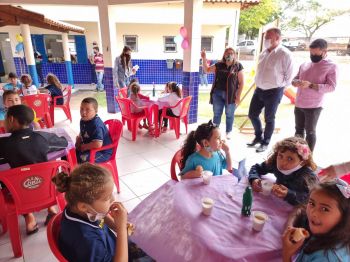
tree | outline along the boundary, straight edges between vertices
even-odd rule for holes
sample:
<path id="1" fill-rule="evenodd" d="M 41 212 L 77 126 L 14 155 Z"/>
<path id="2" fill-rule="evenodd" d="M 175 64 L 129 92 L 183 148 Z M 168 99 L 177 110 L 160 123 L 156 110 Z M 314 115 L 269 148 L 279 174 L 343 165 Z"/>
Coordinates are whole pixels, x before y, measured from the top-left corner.
<path id="1" fill-rule="evenodd" d="M 241 34 L 245 33 L 249 38 L 253 38 L 257 36 L 259 31 L 260 27 L 275 20 L 278 16 L 279 12 L 279 7 L 276 0 L 261 0 L 259 4 L 250 7 L 241 11 L 240 16 L 239 33 Z"/>
<path id="2" fill-rule="evenodd" d="M 287 29 L 300 32 L 304 34 L 308 38 L 309 42 L 315 33 L 319 29 L 326 24 L 332 21 L 335 17 L 343 14 L 349 12 L 349 10 L 343 10 L 329 9 L 325 8 L 316 0 L 284 0 L 280 2 L 281 4 L 280 9 L 281 25 L 282 29 Z"/>

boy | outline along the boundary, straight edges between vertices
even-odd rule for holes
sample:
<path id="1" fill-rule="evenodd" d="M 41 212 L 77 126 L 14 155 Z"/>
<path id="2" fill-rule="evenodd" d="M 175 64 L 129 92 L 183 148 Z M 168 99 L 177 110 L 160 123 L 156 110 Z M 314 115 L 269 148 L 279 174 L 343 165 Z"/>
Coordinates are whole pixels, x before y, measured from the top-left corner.
<path id="1" fill-rule="evenodd" d="M 97 114 L 98 108 L 98 104 L 95 98 L 89 97 L 82 100 L 80 108 L 81 119 L 80 124 L 80 133 L 76 140 L 76 146 L 77 158 L 79 163 L 86 162 L 90 161 L 90 150 L 98 148 L 111 144 L 112 142 L 107 128 L 103 122 Z M 104 150 L 103 151 L 97 152 L 95 160 L 96 163 L 104 162 L 110 159 L 112 153 L 112 149 Z"/>
<path id="2" fill-rule="evenodd" d="M 28 127 L 34 121 L 34 113 L 32 109 L 24 105 L 15 105 L 8 108 L 8 109 L 5 121 L 5 128 L 11 135 L 7 137 L 0 137 L 0 164 L 7 163 L 13 168 L 36 163 L 44 162 L 48 161 L 47 156 L 48 152 L 64 149 L 68 146 L 68 141 L 63 137 L 59 137 L 54 134 L 42 132 L 35 132 Z M 30 214 L 25 215 L 26 227 L 26 232 L 28 236 L 38 231 L 38 226 L 34 216 L 31 212 Z M 55 214 L 55 209 L 51 206 L 48 210 L 48 214 L 45 222 L 45 226 L 49 222 L 50 218 Z"/>
<path id="3" fill-rule="evenodd" d="M 4 91 L 5 90 L 13 90 L 17 92 L 17 91 L 21 90 L 22 86 L 22 85 L 18 79 L 17 75 L 15 73 L 11 72 L 10 72 L 8 76 L 8 81 L 10 82 L 3 86 Z"/>

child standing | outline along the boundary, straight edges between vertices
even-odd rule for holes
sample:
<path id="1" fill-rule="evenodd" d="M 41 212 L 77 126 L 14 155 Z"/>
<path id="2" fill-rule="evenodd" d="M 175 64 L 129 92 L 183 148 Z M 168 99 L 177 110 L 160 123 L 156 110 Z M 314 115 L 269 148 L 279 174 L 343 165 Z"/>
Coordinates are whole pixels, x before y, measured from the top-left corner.
<path id="1" fill-rule="evenodd" d="M 50 73 L 50 74 L 47 75 L 47 81 L 48 85 L 46 86 L 44 90 L 47 90 L 51 96 L 52 98 L 52 104 L 53 102 L 55 97 L 60 96 L 62 97 L 60 98 L 58 98 L 57 101 L 57 105 L 63 105 L 63 99 L 62 86 L 59 80 L 55 75 Z"/>
<path id="2" fill-rule="evenodd" d="M 111 144 L 112 142 L 107 128 L 103 122 L 97 114 L 98 108 L 98 104 L 95 98 L 89 97 L 83 99 L 81 103 L 80 110 L 81 119 L 80 122 L 80 135 L 76 139 L 76 146 L 77 159 L 79 163 L 88 162 L 90 158 L 90 150 Z M 100 151 L 96 153 L 95 163 L 106 162 L 111 157 L 112 149 Z"/>
<path id="3" fill-rule="evenodd" d="M 261 176 L 272 173 L 276 176 L 276 183 L 272 189 L 272 193 L 276 196 L 283 199 L 292 205 L 296 205 L 306 203 L 309 195 L 310 189 L 315 183 L 317 179 L 315 172 L 317 166 L 313 161 L 311 152 L 305 140 L 298 137 L 290 137 L 278 142 L 274 147 L 272 155 L 263 163 L 252 166 L 249 175 L 249 181 L 254 191 L 258 192 L 262 192 L 261 183 Z"/>
<path id="4" fill-rule="evenodd" d="M 32 85 L 32 80 L 30 75 L 28 74 L 23 74 L 20 79 L 21 83 L 23 84 L 22 89 L 22 93 L 24 96 L 28 95 L 32 95 L 37 94 L 37 89 L 35 85 Z"/>
<path id="5" fill-rule="evenodd" d="M 63 213 L 59 238 L 59 248 L 65 258 L 69 261 L 119 261 L 123 262 L 130 261 L 154 261 L 134 244 L 130 243 L 128 253 L 127 226 L 127 211 L 121 203 L 115 202 L 114 191 L 114 182 L 112 177 L 107 170 L 96 165 L 85 163 L 74 169 L 70 176 L 63 173 L 56 175 L 52 180 L 55 184 L 59 192 L 65 192 L 65 197 L 67 202 L 67 206 Z M 117 240 L 115 235 L 110 229 L 117 233 Z M 130 245 L 134 245 L 131 249 Z"/>
<path id="6" fill-rule="evenodd" d="M 158 101 L 168 103 L 170 107 L 174 106 L 180 101 L 182 97 L 182 93 L 180 87 L 174 82 L 172 82 L 169 86 L 169 94 L 162 97 L 158 98 Z M 165 115 L 175 117 L 179 117 L 181 109 L 181 104 L 180 104 L 174 108 L 168 108 Z M 166 132 L 167 130 L 168 123 L 168 119 L 164 117 L 163 122 L 162 132 Z M 161 108 L 159 111 L 159 122 L 161 117 L 162 112 Z"/>
<path id="7" fill-rule="evenodd" d="M 306 208 L 301 208 L 295 212 L 296 216 L 291 221 L 295 227 L 288 227 L 283 236 L 283 262 L 291 262 L 294 254 L 298 254 L 294 261 L 298 262 L 325 261 L 333 262 L 338 261 L 350 261 L 350 187 L 345 181 L 338 179 L 317 185 L 311 192 L 308 204 Z M 308 230 L 311 236 L 307 239 L 303 239 L 296 242 L 292 240 L 296 227 L 301 227 Z"/>
<path id="8" fill-rule="evenodd" d="M 201 177 L 201 170 L 197 170 L 197 166 L 201 166 L 203 171 L 204 170 L 212 171 L 214 176 L 221 175 L 223 169 L 232 170 L 232 162 L 229 148 L 221 138 L 220 129 L 212 124 L 211 120 L 209 123 L 201 124 L 196 131 L 192 131 L 188 136 L 181 150 L 182 159 L 181 162 L 181 174 L 182 179 L 196 178 Z M 221 148 L 225 153 L 226 157 L 220 152 Z M 197 152 L 197 143 L 201 147 Z"/>

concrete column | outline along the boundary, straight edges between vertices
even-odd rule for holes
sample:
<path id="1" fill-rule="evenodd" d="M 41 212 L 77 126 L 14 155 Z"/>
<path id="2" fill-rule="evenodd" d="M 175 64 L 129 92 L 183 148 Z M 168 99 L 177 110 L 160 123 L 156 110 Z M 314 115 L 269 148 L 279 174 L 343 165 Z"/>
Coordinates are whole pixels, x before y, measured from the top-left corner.
<path id="1" fill-rule="evenodd" d="M 30 28 L 28 24 L 21 24 L 20 26 L 21 32 L 23 39 L 24 51 L 29 74 L 30 74 L 32 79 L 35 86 L 39 87 L 39 83 L 38 78 L 34 56 L 34 54 L 31 37 L 30 32 Z"/>
<path id="2" fill-rule="evenodd" d="M 115 97 L 118 93 L 118 89 L 114 85 L 115 81 L 113 81 L 113 70 L 114 60 L 117 55 L 116 22 L 110 18 L 114 16 L 112 16 L 112 8 L 108 4 L 108 0 L 98 0 L 99 20 L 99 29 L 101 38 L 100 41 L 102 44 L 102 50 L 99 51 L 103 53 L 104 63 L 104 87 L 106 91 L 107 109 L 109 113 L 114 113 L 119 112 L 119 108 L 116 102 Z"/>
<path id="3" fill-rule="evenodd" d="M 74 87 L 73 73 L 72 70 L 71 58 L 69 48 L 69 44 L 68 33 L 62 33 L 62 40 L 64 55 L 64 59 L 66 67 L 66 72 L 67 76 L 68 84 Z"/>
<path id="4" fill-rule="evenodd" d="M 239 10 L 235 10 L 235 12 L 232 25 L 229 28 L 228 46 L 231 47 L 233 47 L 235 50 L 238 40 L 238 34 L 239 24 L 240 10 L 238 9 Z"/>
<path id="5" fill-rule="evenodd" d="M 184 97 L 188 96 L 192 96 L 192 100 L 190 106 L 189 113 L 188 117 L 189 123 L 193 123 L 197 122 L 198 116 L 198 108 L 199 70 L 199 66 L 201 42 L 201 20 L 200 16 L 202 11 L 203 4 L 203 0 L 185 0 L 184 3 L 184 25 L 187 30 L 187 38 L 189 42 L 189 47 L 184 52 L 183 77 L 182 84 Z"/>

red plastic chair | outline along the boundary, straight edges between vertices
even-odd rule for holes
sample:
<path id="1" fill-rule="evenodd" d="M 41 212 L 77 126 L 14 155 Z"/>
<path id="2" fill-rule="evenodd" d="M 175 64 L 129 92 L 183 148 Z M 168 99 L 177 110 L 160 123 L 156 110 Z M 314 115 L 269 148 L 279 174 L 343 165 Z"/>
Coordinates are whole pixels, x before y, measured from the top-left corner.
<path id="1" fill-rule="evenodd" d="M 5 203 L 4 194 L 4 190 L 0 190 L 0 222 L 2 229 L 0 236 L 1 235 L 5 234 L 7 231 L 6 214 L 7 212 Z"/>
<path id="2" fill-rule="evenodd" d="M 38 120 L 39 118 L 39 123 L 42 128 L 49 128 L 53 127 L 53 123 L 51 117 L 51 106 L 50 104 L 51 100 L 51 96 L 48 94 L 36 94 L 38 95 L 33 95 L 23 96 L 22 99 L 23 104 L 24 104 L 31 108 L 35 111 L 36 117 Z"/>
<path id="3" fill-rule="evenodd" d="M 73 170 L 76 165 L 77 167 L 78 162 L 77 161 L 76 151 L 75 148 L 71 148 L 68 152 L 68 154 L 66 156 L 67 160 L 71 167 L 71 170 Z"/>
<path id="4" fill-rule="evenodd" d="M 63 213 L 61 212 L 52 218 L 47 226 L 47 237 L 50 249 L 56 258 L 59 262 L 68 262 L 64 257 L 59 249 L 58 242 L 60 231 L 60 225 Z"/>
<path id="5" fill-rule="evenodd" d="M 121 98 L 128 98 L 127 91 L 128 91 L 128 87 L 122 87 L 124 88 L 120 88 L 118 92 L 118 96 Z"/>
<path id="6" fill-rule="evenodd" d="M 58 96 L 54 97 L 53 105 L 51 111 L 51 116 L 53 124 L 54 122 L 54 108 L 59 108 L 63 109 L 64 112 L 67 117 L 70 121 L 72 124 L 72 118 L 70 108 L 70 103 L 72 88 L 69 84 L 69 86 L 66 86 L 63 90 L 63 96 Z M 57 104 L 57 100 L 61 98 L 63 98 L 63 105 L 59 105 Z"/>
<path id="7" fill-rule="evenodd" d="M 60 161 L 54 161 L 35 164 L 20 167 L 0 172 L 0 179 L 4 184 L 7 189 L 2 191 L 9 191 L 10 194 L 5 194 L 6 217 L 6 221 L 13 251 L 15 257 L 21 257 L 23 253 L 21 240 L 21 236 L 19 228 L 18 217 L 20 215 L 38 211 L 52 206 L 58 204 L 59 209 L 62 211 L 65 205 L 65 201 L 62 194 L 56 191 L 54 184 L 51 182 L 51 178 L 61 170 L 69 172 L 70 167 L 68 162 L 59 160 Z"/>
<path id="8" fill-rule="evenodd" d="M 341 177 L 341 179 L 345 181 L 349 184 L 350 184 L 350 173 L 348 174 L 346 174 Z"/>
<path id="9" fill-rule="evenodd" d="M 132 133 L 132 141 L 136 141 L 136 136 L 139 124 L 142 119 L 147 119 L 148 117 L 148 109 L 145 105 L 145 107 L 140 107 L 138 106 L 129 99 L 127 98 L 122 98 L 116 97 L 117 102 L 121 111 L 123 124 L 127 121 L 128 128 Z M 144 111 L 140 113 L 131 113 L 131 104 L 133 104 L 136 108 L 140 108 L 144 109 Z"/>
<path id="10" fill-rule="evenodd" d="M 178 165 L 180 170 L 181 170 L 180 168 L 181 164 L 180 162 L 182 158 L 181 154 L 181 150 L 178 150 L 175 154 L 172 159 L 170 168 L 171 178 L 176 181 L 180 181 L 179 180 L 176 173 L 176 165 Z"/>
<path id="11" fill-rule="evenodd" d="M 106 168 L 110 170 L 112 173 L 115 183 L 116 184 L 118 193 L 120 192 L 119 181 L 118 172 L 116 164 L 116 153 L 121 135 L 123 130 L 123 125 L 121 121 L 114 119 L 116 120 L 108 120 L 104 122 L 108 127 L 110 136 L 112 140 L 112 144 L 96 149 L 94 149 L 90 150 L 90 163 L 95 163 L 95 157 L 97 152 L 108 149 L 113 149 L 112 154 L 109 160 L 105 162 L 99 163 L 97 163 L 97 164 Z"/>
<path id="12" fill-rule="evenodd" d="M 167 118 L 171 121 L 170 126 L 173 126 L 175 130 L 176 138 L 179 139 L 180 135 L 180 120 L 183 119 L 183 121 L 185 124 L 186 129 L 186 133 L 187 135 L 188 127 L 187 129 L 188 121 L 188 115 L 189 107 L 192 97 L 193 96 L 189 96 L 182 99 L 175 105 L 171 107 L 163 107 L 162 112 L 160 124 L 161 123 L 163 122 L 163 118 Z M 174 117 L 166 115 L 166 112 L 168 108 L 173 108 L 177 107 L 180 103 L 182 103 L 179 117 Z"/>
<path id="13" fill-rule="evenodd" d="M 0 134 L 5 134 L 6 132 L 5 128 L 4 127 L 0 127 Z"/>

